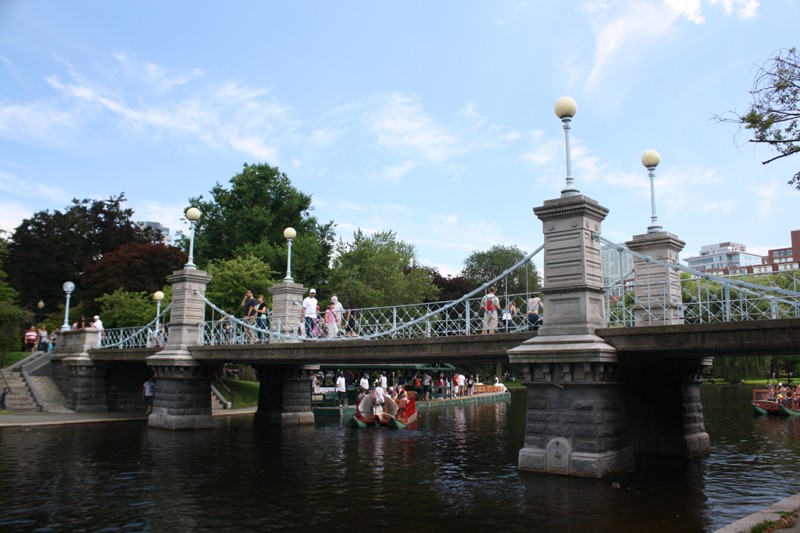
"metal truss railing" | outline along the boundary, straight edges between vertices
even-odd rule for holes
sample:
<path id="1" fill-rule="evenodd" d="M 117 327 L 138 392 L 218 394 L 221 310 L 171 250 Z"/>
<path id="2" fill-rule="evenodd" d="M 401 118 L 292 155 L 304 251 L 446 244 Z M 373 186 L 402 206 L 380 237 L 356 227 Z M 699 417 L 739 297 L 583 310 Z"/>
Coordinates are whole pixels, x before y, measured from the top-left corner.
<path id="1" fill-rule="evenodd" d="M 493 285 L 503 286 L 499 282 L 519 269 L 524 268 L 544 246 L 540 246 L 533 252 L 494 278 L 457 300 L 393 306 L 355 309 L 349 310 L 355 324 L 353 336 L 348 336 L 345 330 L 346 316 L 342 317 L 334 331 L 322 320 L 316 320 L 310 336 L 306 335 L 304 322 L 296 331 L 286 332 L 281 323 L 270 319 L 263 325 L 252 324 L 227 313 L 198 293 L 211 311 L 213 318 L 204 322 L 200 342 L 205 345 L 238 344 L 248 344 L 260 342 L 309 340 L 313 341 L 326 340 L 393 338 L 409 338 L 477 334 L 483 330 L 483 320 L 480 304 L 486 289 Z M 498 294 L 502 306 L 498 313 L 497 332 L 518 331 L 529 328 L 525 307 L 530 292 L 510 295 Z M 516 310 L 511 312 L 508 321 L 503 320 L 503 308 L 509 307 L 513 301 Z"/>
<path id="2" fill-rule="evenodd" d="M 764 285 L 732 276 L 721 276 L 695 270 L 676 263 L 668 263 L 631 250 L 624 246 L 595 235 L 604 243 L 647 263 L 655 269 L 660 267 L 674 271 L 673 281 L 667 282 L 660 275 L 658 281 L 650 281 L 646 275 L 634 280 L 624 279 L 606 287 L 606 309 L 608 325 L 614 327 L 630 327 L 643 324 L 650 325 L 684 323 L 688 324 L 722 322 L 764 320 L 800 317 L 800 292 L 769 284 L 775 276 L 761 275 L 754 278 L 764 280 Z M 792 287 L 798 287 L 795 279 Z"/>
<path id="3" fill-rule="evenodd" d="M 171 303 L 161 313 L 145 326 L 120 328 L 111 328 L 103 330 L 101 334 L 99 348 L 105 349 L 110 348 L 127 348 L 160 347 L 165 345 L 167 340 L 169 328 L 168 322 L 165 320 L 171 308 Z"/>
<path id="4" fill-rule="evenodd" d="M 644 325 L 726 322 L 800 317 L 800 291 L 701 272 L 676 263 L 668 263 L 640 253 L 593 233 L 593 237 L 614 248 L 649 264 L 648 273 L 632 281 L 626 274 L 618 282 L 605 286 L 605 307 L 607 323 L 610 327 L 628 327 Z M 203 322 L 198 343 L 204 345 L 237 345 L 281 341 L 435 337 L 476 334 L 483 331 L 483 318 L 480 305 L 486 289 L 492 285 L 502 286 L 499 282 L 528 264 L 544 247 L 539 248 L 493 279 L 457 300 L 348 310 L 355 320 L 352 335 L 346 329 L 346 317 L 342 317 L 334 330 L 321 319 L 316 322 L 310 336 L 306 335 L 304 323 L 292 331 L 271 316 L 251 323 L 227 313 L 197 292 L 206 304 L 207 319 Z M 101 348 L 159 346 L 166 342 L 166 330 L 160 320 L 168 311 L 169 307 L 145 327 L 107 330 L 101 340 Z M 496 333 L 521 331 L 530 329 L 526 307 L 530 292 L 513 294 L 497 294 L 501 302 Z M 671 281 L 664 281 L 665 276 L 655 273 L 658 268 L 672 269 Z M 503 309 L 509 309 L 513 301 L 515 310 L 503 321 Z M 797 288 L 799 282 L 795 279 L 793 287 Z"/>

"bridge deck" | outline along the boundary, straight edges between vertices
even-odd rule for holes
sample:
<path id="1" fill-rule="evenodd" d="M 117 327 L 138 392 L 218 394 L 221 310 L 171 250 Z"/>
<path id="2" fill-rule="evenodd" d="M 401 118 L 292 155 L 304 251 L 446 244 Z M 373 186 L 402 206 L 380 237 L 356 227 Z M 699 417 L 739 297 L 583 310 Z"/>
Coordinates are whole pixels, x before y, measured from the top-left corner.
<path id="1" fill-rule="evenodd" d="M 380 363 L 442 362 L 487 362 L 508 361 L 507 351 L 537 334 L 528 331 L 490 335 L 477 335 L 399 339 L 319 341 L 292 343 L 253 344 L 241 346 L 199 346 L 189 348 L 193 358 L 203 361 L 238 362 L 243 363 L 300 364 L 309 363 L 338 364 L 363 362 Z"/>
<path id="2" fill-rule="evenodd" d="M 729 356 L 744 355 L 748 356 L 791 355 L 800 354 L 800 319 L 768 320 L 719 323 L 693 324 L 623 328 L 605 328 L 596 330 L 596 334 L 604 339 L 621 353 L 640 353 L 648 356 L 663 357 Z"/>

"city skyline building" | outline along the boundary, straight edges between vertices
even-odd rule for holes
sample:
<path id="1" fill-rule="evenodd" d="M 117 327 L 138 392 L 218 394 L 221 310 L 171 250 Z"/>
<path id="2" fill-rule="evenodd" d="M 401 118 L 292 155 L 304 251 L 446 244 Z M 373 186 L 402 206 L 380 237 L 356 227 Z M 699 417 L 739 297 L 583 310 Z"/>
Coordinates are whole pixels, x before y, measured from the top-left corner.
<path id="1" fill-rule="evenodd" d="M 160 232 L 162 237 L 162 244 L 169 246 L 172 245 L 172 238 L 170 234 L 170 229 L 159 222 L 151 221 L 136 221 L 135 223 L 139 228 L 143 230 L 149 227 L 150 228 Z"/>

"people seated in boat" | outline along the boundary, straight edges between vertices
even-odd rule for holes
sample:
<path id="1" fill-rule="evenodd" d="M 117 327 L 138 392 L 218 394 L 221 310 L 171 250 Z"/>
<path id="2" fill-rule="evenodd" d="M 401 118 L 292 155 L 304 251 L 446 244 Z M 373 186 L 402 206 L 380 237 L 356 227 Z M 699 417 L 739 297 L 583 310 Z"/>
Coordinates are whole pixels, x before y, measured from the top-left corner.
<path id="1" fill-rule="evenodd" d="M 393 386 L 390 386 L 388 389 L 388 396 L 393 399 L 393 400 L 397 398 L 397 392 Z"/>
<path id="2" fill-rule="evenodd" d="M 379 380 L 375 380 L 373 388 L 371 392 L 371 396 L 373 400 L 375 405 L 382 405 L 386 402 L 384 397 L 386 393 L 381 386 Z"/>
<path id="3" fill-rule="evenodd" d="M 407 391 L 403 390 L 398 397 L 396 402 L 398 409 L 398 413 L 400 414 L 405 412 L 409 403 Z"/>

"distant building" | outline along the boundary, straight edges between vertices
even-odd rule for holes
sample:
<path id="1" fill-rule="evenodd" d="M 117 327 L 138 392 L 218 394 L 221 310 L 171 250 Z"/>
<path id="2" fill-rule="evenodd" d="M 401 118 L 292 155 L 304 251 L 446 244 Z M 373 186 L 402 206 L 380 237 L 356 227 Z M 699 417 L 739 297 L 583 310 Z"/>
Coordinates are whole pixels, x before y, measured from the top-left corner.
<path id="1" fill-rule="evenodd" d="M 693 269 L 701 271 L 710 272 L 728 273 L 731 268 L 736 268 L 741 267 L 745 268 L 763 264 L 763 257 L 757 254 L 747 253 L 745 245 L 733 242 L 724 242 L 710 245 L 705 245 L 701 247 L 700 255 L 687 258 L 686 261 L 688 266 Z"/>
<path id="2" fill-rule="evenodd" d="M 775 273 L 800 269 L 800 230 L 793 230 L 790 235 L 791 246 L 769 250 L 766 257 L 747 253 L 745 246 L 737 243 L 722 243 L 702 247 L 700 255 L 686 259 L 688 266 L 697 270 L 728 275 Z"/>
<path id="3" fill-rule="evenodd" d="M 172 240 L 170 234 L 170 230 L 159 222 L 147 221 L 138 221 L 134 223 L 143 230 L 149 227 L 150 228 L 161 232 L 162 240 L 162 244 L 167 245 L 172 245 Z"/>

